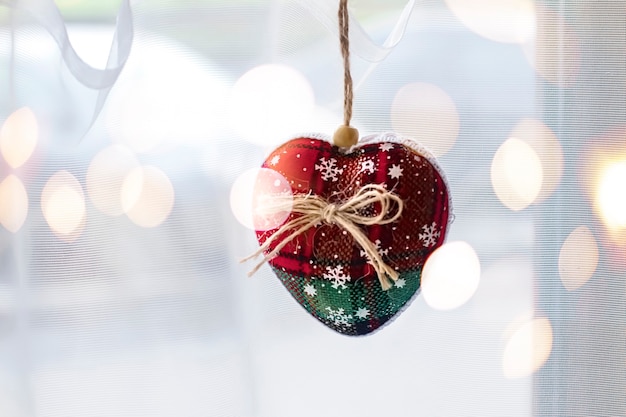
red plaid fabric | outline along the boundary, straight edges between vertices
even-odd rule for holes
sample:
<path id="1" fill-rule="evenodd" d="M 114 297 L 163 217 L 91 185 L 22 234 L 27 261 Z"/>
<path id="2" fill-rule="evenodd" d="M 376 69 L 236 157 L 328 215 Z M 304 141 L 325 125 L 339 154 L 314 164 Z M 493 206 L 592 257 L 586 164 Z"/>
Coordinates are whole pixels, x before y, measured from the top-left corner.
<path id="1" fill-rule="evenodd" d="M 422 267 L 429 255 L 444 242 L 451 212 L 449 192 L 445 178 L 432 156 L 416 143 L 392 134 L 383 134 L 362 139 L 359 144 L 347 152 L 333 145 L 324 137 L 298 137 L 280 146 L 268 156 L 263 166 L 281 174 L 290 185 L 294 195 L 312 193 L 336 204 L 346 201 L 366 184 L 379 184 L 402 199 L 404 204 L 401 216 L 397 221 L 385 225 L 361 226 L 362 230 L 375 246 L 384 261 L 399 273 L 399 278 L 388 291 L 382 289 L 377 275 L 363 250 L 349 233 L 336 225 L 322 222 L 290 241 L 269 263 L 276 274 L 295 299 L 314 317 L 332 329 L 347 335 L 361 335 L 373 332 L 402 311 L 419 291 Z M 261 244 L 279 229 L 256 232 Z M 374 214 L 379 208 L 374 205 L 365 209 L 365 215 Z M 292 213 L 286 221 L 296 218 L 300 214 Z"/>

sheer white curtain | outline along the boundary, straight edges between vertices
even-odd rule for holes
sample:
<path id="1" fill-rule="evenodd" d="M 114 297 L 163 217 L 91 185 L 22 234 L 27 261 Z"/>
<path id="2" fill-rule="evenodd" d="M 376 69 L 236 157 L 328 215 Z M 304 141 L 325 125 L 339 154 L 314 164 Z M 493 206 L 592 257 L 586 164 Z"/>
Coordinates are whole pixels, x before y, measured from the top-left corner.
<path id="1" fill-rule="evenodd" d="M 88 18 L 72 10 L 88 10 L 89 0 L 59 2 L 73 47 L 86 64 L 98 69 L 125 67 L 109 92 L 86 87 L 69 68 L 53 37 L 30 10 L 0 1 L 0 405 L 2 417 L 69 416 L 437 416 L 624 415 L 624 288 L 626 241 L 626 143 L 624 139 L 625 5 L 623 1 L 437 0 L 415 2 L 358 0 L 350 2 L 353 20 L 374 43 L 363 37 L 353 47 L 353 70 L 357 85 L 353 121 L 363 135 L 391 130 L 414 138 L 435 152 L 449 180 L 455 213 L 447 241 L 466 241 L 481 263 L 478 286 L 454 297 L 471 277 L 461 268 L 438 293 L 420 295 L 392 324 L 372 336 L 350 339 L 325 328 L 298 305 L 266 266 L 251 279 L 237 260 L 258 248 L 253 232 L 238 222 L 230 202 L 232 185 L 244 171 L 259 166 L 272 148 L 300 132 L 332 133 L 341 121 L 343 72 L 336 33 L 332 29 L 332 1 L 130 1 L 129 19 L 117 19 L 119 2 Z M 90 128 L 94 111 L 105 97 L 104 107 Z M 448 262 L 462 264 L 463 252 Z"/>

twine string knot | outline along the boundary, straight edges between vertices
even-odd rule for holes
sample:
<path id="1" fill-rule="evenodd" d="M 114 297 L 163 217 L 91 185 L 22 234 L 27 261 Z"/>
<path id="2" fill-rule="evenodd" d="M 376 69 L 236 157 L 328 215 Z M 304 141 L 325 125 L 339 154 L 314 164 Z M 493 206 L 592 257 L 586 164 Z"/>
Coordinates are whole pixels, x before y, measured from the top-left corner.
<path id="1" fill-rule="evenodd" d="M 256 252 L 242 260 L 242 262 L 255 258 L 264 253 L 264 258 L 249 272 L 250 276 L 257 272 L 262 265 L 277 255 L 289 242 L 309 229 L 321 223 L 335 224 L 347 231 L 362 248 L 378 276 L 381 286 L 385 290 L 391 288 L 393 282 L 398 279 L 398 273 L 383 260 L 375 245 L 362 230 L 361 226 L 382 225 L 392 223 L 400 218 L 403 208 L 403 201 L 399 196 L 389 191 L 381 185 L 376 184 L 364 185 L 354 196 L 340 204 L 330 203 L 320 196 L 309 194 L 300 194 L 293 196 L 277 195 L 265 201 L 265 206 L 260 208 L 256 212 L 273 213 L 289 210 L 296 215 L 266 239 Z M 363 214 L 373 210 L 373 215 Z M 276 246 L 270 251 L 272 245 Z"/>
<path id="2" fill-rule="evenodd" d="M 336 205 L 334 204 L 328 204 L 327 206 L 322 209 L 321 215 L 321 219 L 325 222 L 330 224 L 334 224 L 338 209 Z"/>

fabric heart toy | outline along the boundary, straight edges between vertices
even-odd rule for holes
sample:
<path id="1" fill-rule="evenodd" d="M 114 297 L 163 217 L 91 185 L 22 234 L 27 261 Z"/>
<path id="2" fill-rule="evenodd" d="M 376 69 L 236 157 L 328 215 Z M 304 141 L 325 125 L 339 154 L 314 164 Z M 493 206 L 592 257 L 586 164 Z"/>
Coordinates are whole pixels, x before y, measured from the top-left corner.
<path id="1" fill-rule="evenodd" d="M 306 135 L 295 138 L 278 147 L 267 158 L 262 166 L 280 174 L 291 187 L 290 193 L 276 194 L 255 193 L 254 202 L 257 216 L 271 216 L 283 211 L 286 219 L 280 226 L 270 230 L 258 230 L 259 251 L 251 256 L 265 255 L 252 274 L 266 261 L 290 293 L 311 315 L 330 328 L 345 335 L 363 335 L 373 332 L 398 315 L 419 292 L 422 269 L 429 255 L 444 242 L 451 213 L 450 195 L 444 175 L 431 154 L 415 142 L 391 133 L 365 137 L 349 148 L 334 146 L 325 135 Z"/>

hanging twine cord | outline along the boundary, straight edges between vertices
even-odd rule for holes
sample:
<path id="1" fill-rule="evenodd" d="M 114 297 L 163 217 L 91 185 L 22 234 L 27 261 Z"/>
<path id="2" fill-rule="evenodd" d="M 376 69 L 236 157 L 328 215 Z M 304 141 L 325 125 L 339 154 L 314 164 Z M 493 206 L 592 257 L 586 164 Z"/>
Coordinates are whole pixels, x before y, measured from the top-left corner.
<path id="1" fill-rule="evenodd" d="M 344 73 L 344 113 L 343 118 L 344 125 L 339 127 L 335 133 L 333 139 L 335 145 L 341 147 L 351 147 L 357 143 L 359 134 L 357 130 L 351 127 L 350 124 L 352 117 L 353 95 L 353 82 L 350 67 L 349 25 L 348 0 L 340 0 L 338 15 L 340 46 L 343 61 Z"/>
<path id="2" fill-rule="evenodd" d="M 344 74 L 344 126 L 350 126 L 352 115 L 353 87 L 353 81 L 351 76 L 350 63 L 349 36 L 349 17 L 347 4 L 347 0 L 340 0 L 339 13 L 338 11 L 339 30 L 341 53 L 343 58 Z"/>
<path id="3" fill-rule="evenodd" d="M 289 196 L 277 196 L 268 200 L 257 212 L 263 214 L 277 213 L 291 210 L 291 212 L 299 215 L 283 225 L 264 242 L 256 252 L 241 261 L 242 263 L 266 253 L 264 257 L 247 275 L 252 276 L 261 266 L 274 257 L 291 241 L 311 228 L 322 223 L 335 224 L 346 230 L 363 249 L 377 275 L 383 290 L 388 290 L 398 278 L 398 272 L 385 263 L 376 247 L 364 233 L 360 226 L 382 225 L 394 222 L 400 218 L 403 208 L 403 202 L 400 197 L 377 184 L 363 186 L 352 198 L 340 204 L 333 204 L 316 195 L 306 194 L 294 195 L 293 199 Z M 377 204 L 379 208 L 372 217 L 362 214 L 364 210 Z M 270 246 L 276 245 L 270 252 Z"/>

